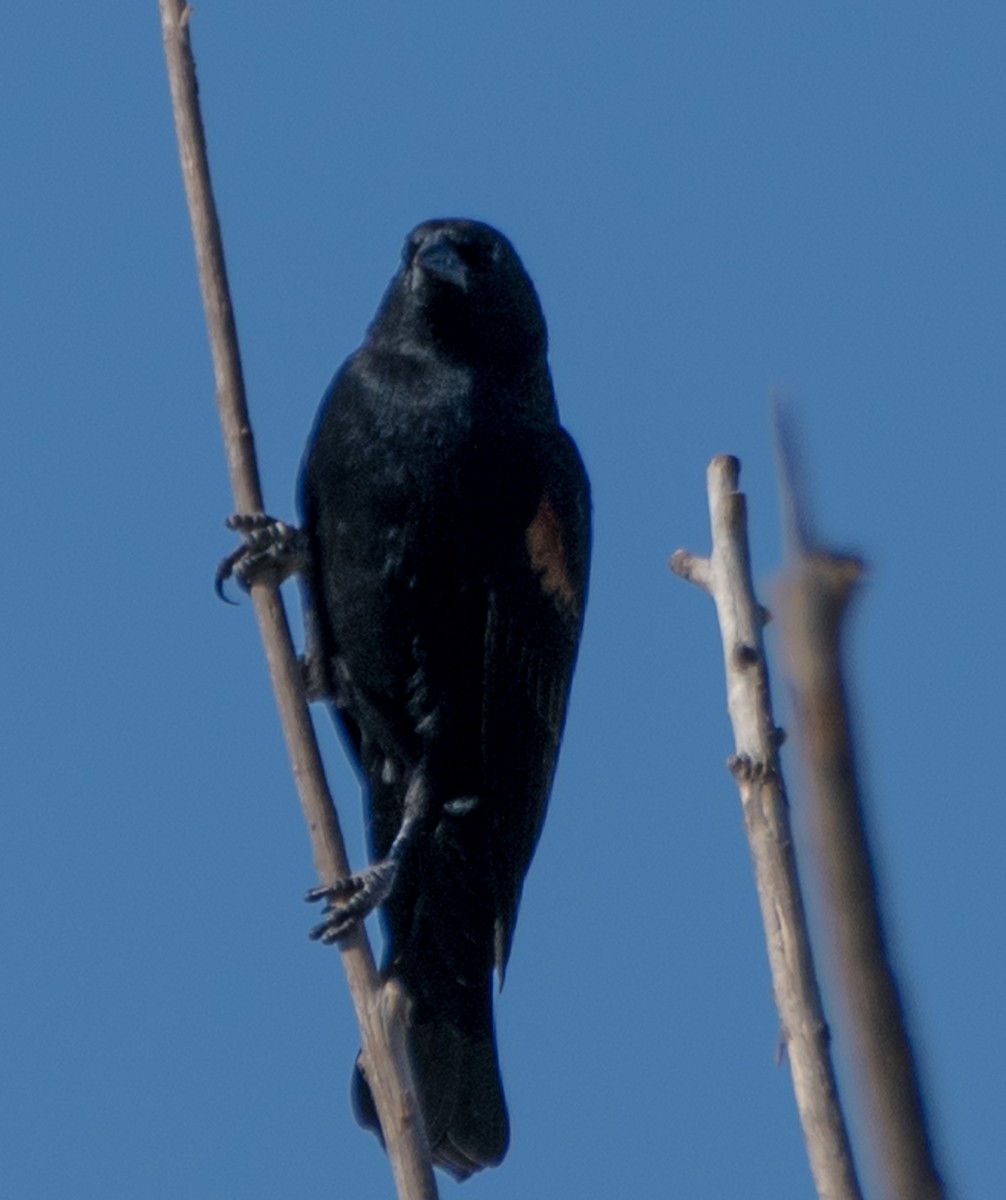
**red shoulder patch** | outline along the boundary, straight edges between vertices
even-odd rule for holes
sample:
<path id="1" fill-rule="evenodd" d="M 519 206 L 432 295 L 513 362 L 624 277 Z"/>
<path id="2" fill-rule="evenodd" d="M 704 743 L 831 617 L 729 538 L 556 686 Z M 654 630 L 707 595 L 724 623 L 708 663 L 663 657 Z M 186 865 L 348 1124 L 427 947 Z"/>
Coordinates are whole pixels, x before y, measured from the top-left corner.
<path id="1" fill-rule="evenodd" d="M 539 574 L 543 590 L 564 606 L 577 608 L 579 604 L 578 591 L 569 575 L 560 524 L 546 492 L 542 497 L 535 515 L 526 531 L 526 543 L 532 568 Z"/>

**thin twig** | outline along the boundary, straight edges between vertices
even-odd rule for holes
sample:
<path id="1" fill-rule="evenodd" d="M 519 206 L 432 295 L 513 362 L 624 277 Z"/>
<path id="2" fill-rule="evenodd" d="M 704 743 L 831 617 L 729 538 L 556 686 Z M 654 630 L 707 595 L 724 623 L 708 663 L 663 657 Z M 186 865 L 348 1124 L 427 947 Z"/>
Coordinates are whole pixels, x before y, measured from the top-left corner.
<path id="1" fill-rule="evenodd" d="M 735 752 L 728 762 L 739 788 L 766 938 L 774 991 L 811 1169 L 820 1200 L 861 1200 L 848 1134 L 839 1102 L 829 1050 L 829 1035 L 822 1009 L 793 849 L 786 795 L 779 759 L 780 732 L 774 724 L 762 630 L 767 616 L 755 598 L 750 567 L 745 496 L 737 491 L 739 464 L 736 458 L 718 455 L 708 466 L 707 481 L 712 531 L 712 552 L 708 560 L 680 549 L 671 557 L 672 570 L 711 593 L 716 605 L 724 652 L 728 709 L 734 732 Z"/>
<path id="2" fill-rule="evenodd" d="M 804 495 L 797 493 L 792 429 L 783 422 L 780 428 L 783 504 L 790 514 L 803 514 L 788 521 L 791 560 L 780 594 L 780 636 L 793 688 L 793 704 L 807 784 L 807 818 L 828 951 L 848 1031 L 865 1131 L 887 1196 L 892 1200 L 938 1200 L 944 1195 L 931 1144 L 914 1060 L 896 980 L 889 960 L 860 797 L 842 657 L 842 635 L 849 602 L 863 569 L 860 560 L 814 546 Z"/>
<path id="3" fill-rule="evenodd" d="M 174 116 L 216 380 L 216 397 L 237 511 L 246 513 L 263 511 L 263 505 L 219 229 L 211 185 L 188 30 L 191 11 L 181 0 L 158 0 Z M 383 989 L 362 924 L 340 943 L 342 960 L 360 1027 L 367 1075 L 378 1111 L 399 1197 L 403 1200 L 435 1200 L 437 1194 L 423 1122 L 419 1111 L 407 1053 L 402 1053 L 403 997 Z M 304 696 L 302 678 L 278 587 L 264 580 L 253 585 L 252 596 L 303 812 L 310 834 L 315 864 L 322 882 L 329 884 L 350 873 L 346 853 Z"/>

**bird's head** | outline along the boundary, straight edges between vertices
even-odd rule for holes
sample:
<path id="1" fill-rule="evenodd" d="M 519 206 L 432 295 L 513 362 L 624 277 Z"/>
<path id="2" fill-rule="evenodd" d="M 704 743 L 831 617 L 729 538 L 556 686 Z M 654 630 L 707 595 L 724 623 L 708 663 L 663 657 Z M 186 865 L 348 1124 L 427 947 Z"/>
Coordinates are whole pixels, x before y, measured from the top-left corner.
<path id="1" fill-rule="evenodd" d="M 510 241 L 491 226 L 469 219 L 437 219 L 422 223 L 407 236 L 400 269 L 392 281 L 375 326 L 387 325 L 397 336 L 415 334 L 430 338 L 439 352 L 468 365 L 509 362 L 521 370 L 530 361 L 544 362 L 547 337 L 543 315 L 534 287 Z"/>

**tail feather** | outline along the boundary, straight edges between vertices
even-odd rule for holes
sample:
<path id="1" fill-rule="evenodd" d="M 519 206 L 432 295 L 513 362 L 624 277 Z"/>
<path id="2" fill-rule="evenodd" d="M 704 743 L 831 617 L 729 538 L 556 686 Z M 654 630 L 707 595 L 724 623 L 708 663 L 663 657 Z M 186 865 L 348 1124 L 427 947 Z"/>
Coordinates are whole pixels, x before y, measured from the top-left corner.
<path id="1" fill-rule="evenodd" d="M 445 807 L 438 823 L 401 863 L 395 886 L 382 911 L 387 938 L 382 974 L 399 982 L 410 999 L 408 1041 L 419 1100 L 434 1163 L 459 1179 L 501 1162 L 509 1142 L 509 1125 L 495 1042 L 492 988 L 496 910 L 488 852 L 487 806 L 474 800 Z M 381 1136 L 374 1101 L 358 1057 L 352 1091 L 357 1120 Z M 372 814 L 395 810 L 392 801 L 383 794 L 384 779 L 371 777 Z M 375 830 L 374 849 L 379 855 L 388 851 L 380 830 Z"/>
<path id="2" fill-rule="evenodd" d="M 509 1140 L 509 1124 L 493 1036 L 475 1040 L 447 1021 L 432 1021 L 410 1027 L 409 1039 L 416 1084 L 434 1164 L 462 1181 L 481 1168 L 499 1165 L 506 1152 Z M 354 1109 L 359 1123 L 382 1137 L 373 1097 L 358 1056 L 352 1087 Z"/>

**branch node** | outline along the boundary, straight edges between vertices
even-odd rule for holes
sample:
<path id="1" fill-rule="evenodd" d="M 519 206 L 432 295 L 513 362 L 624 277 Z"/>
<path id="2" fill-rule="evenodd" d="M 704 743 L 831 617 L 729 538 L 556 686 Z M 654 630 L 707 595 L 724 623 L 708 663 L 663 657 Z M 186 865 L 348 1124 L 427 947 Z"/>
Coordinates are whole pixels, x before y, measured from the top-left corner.
<path id="1" fill-rule="evenodd" d="M 766 761 L 754 758 L 750 755 L 745 753 L 737 753 L 729 757 L 726 764 L 728 769 L 739 784 L 743 784 L 766 781 L 775 777 L 777 773 L 774 767 Z"/>
<path id="2" fill-rule="evenodd" d="M 734 646 L 733 653 L 734 662 L 738 669 L 745 670 L 758 664 L 761 660 L 761 656 L 756 648 L 748 644 L 743 643 L 739 643 Z"/>
<path id="3" fill-rule="evenodd" d="M 694 554 L 684 549 L 678 549 L 670 557 L 668 565 L 671 571 L 687 581 L 692 583 L 708 593 L 711 592 L 710 571 L 711 566 L 709 558 Z"/>

